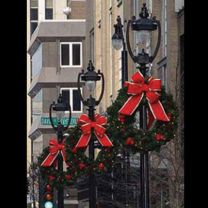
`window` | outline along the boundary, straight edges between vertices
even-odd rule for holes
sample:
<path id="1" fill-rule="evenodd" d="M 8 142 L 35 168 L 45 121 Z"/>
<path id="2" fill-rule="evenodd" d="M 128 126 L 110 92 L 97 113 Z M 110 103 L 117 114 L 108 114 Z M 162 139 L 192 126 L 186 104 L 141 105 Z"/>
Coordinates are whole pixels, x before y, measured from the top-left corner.
<path id="1" fill-rule="evenodd" d="M 30 9 L 31 15 L 31 20 L 37 20 L 38 18 L 38 9 L 36 8 L 32 8 Z"/>
<path id="2" fill-rule="evenodd" d="M 73 113 L 82 113 L 82 110 L 83 106 L 81 100 L 79 96 L 79 93 L 77 88 L 61 88 L 60 90 L 62 94 L 63 99 L 66 101 L 68 101 L 71 107 L 72 114 Z M 82 93 L 82 88 L 81 91 Z"/>
<path id="3" fill-rule="evenodd" d="M 53 19 L 53 0 L 45 0 L 45 19 Z"/>
<path id="4" fill-rule="evenodd" d="M 35 119 L 40 117 L 42 113 L 42 105 L 43 93 L 41 89 L 32 100 L 32 104 L 31 109 L 32 107 L 31 111 L 32 109 L 32 121 L 36 120 Z"/>
<path id="5" fill-rule="evenodd" d="M 30 15 L 30 24 L 31 22 L 30 26 L 31 36 L 32 34 L 35 30 L 38 24 L 38 0 L 31 0 Z"/>
<path id="6" fill-rule="evenodd" d="M 60 46 L 60 56 L 61 54 L 60 63 L 61 67 L 81 67 L 82 65 L 82 43 L 80 42 L 62 42 Z"/>

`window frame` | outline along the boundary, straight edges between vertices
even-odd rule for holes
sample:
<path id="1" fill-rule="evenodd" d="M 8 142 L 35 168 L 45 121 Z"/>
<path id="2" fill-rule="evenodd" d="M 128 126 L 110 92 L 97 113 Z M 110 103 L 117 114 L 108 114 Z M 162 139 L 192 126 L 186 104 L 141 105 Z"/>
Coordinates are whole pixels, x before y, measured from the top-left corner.
<path id="1" fill-rule="evenodd" d="M 48 7 L 46 6 L 47 4 L 46 5 L 47 1 L 46 3 L 47 0 L 45 0 L 45 20 L 53 20 L 54 19 L 54 15 L 53 12 L 54 14 L 53 4 L 53 0 L 52 1 L 52 6 Z M 46 12 L 47 14 L 46 10 L 48 9 L 51 9 L 52 11 L 52 18 L 46 18 Z"/>
<path id="2" fill-rule="evenodd" d="M 60 67 L 63 68 L 67 68 L 71 67 L 76 68 L 82 67 L 83 61 L 82 46 L 82 42 L 60 42 Z M 80 46 L 80 65 L 73 65 L 73 44 L 79 44 Z M 69 45 L 69 65 L 62 65 L 62 55 L 61 48 L 62 50 L 62 45 Z"/>
<path id="3" fill-rule="evenodd" d="M 38 26 L 39 12 L 38 14 L 39 9 L 38 6 L 32 7 L 31 5 L 30 10 L 30 36 L 32 36 L 32 35 L 35 31 Z M 31 9 L 37 9 L 37 20 L 33 19 L 31 19 Z M 31 27 L 32 23 L 37 23 L 37 25 L 34 31 L 32 33 L 32 25 Z"/>
<path id="4" fill-rule="evenodd" d="M 69 102 L 71 109 L 71 113 L 83 113 L 83 104 L 80 98 L 81 108 L 81 110 L 79 111 L 74 111 L 73 108 L 73 90 L 78 90 L 78 88 L 76 87 L 62 87 L 64 88 L 60 88 L 60 93 L 62 93 L 62 90 L 68 90 L 69 92 L 69 98 L 70 96 Z M 82 92 L 82 88 L 80 88 L 81 94 Z M 69 111 L 66 111 L 66 113 L 69 113 Z"/>

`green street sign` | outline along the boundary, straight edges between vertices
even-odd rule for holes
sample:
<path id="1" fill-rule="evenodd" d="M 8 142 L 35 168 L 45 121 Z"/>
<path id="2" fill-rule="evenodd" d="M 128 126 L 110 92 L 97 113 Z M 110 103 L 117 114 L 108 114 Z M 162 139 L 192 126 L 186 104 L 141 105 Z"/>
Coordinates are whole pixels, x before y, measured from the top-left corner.
<path id="1" fill-rule="evenodd" d="M 41 117 L 41 125 L 51 125 L 51 123 L 49 117 Z M 73 126 L 77 124 L 77 118 L 75 117 L 71 117 L 70 125 Z M 68 123 L 68 118 L 64 118 L 60 120 L 62 121 L 61 122 L 63 126 L 66 126 Z M 54 124 L 56 127 L 58 123 L 58 119 L 56 118 L 52 118 Z"/>

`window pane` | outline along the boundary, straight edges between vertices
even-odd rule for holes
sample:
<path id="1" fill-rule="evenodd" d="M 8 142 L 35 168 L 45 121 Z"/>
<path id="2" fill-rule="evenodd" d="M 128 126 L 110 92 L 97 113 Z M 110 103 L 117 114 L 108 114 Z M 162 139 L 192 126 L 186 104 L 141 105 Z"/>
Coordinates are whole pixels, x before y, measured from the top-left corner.
<path id="1" fill-rule="evenodd" d="M 61 47 L 61 65 L 65 65 L 68 66 L 69 64 L 69 45 L 67 44 L 62 44 Z"/>
<path id="2" fill-rule="evenodd" d="M 63 101 L 69 104 L 70 95 L 69 90 L 62 90 L 62 95 Z"/>
<path id="3" fill-rule="evenodd" d="M 78 90 L 73 90 L 73 105 L 72 110 L 75 111 L 81 111 L 81 102 Z"/>
<path id="4" fill-rule="evenodd" d="M 33 8 L 29 11 L 31 12 L 30 15 L 31 20 L 38 20 L 38 9 L 37 8 Z"/>
<path id="5" fill-rule="evenodd" d="M 31 0 L 31 7 L 38 7 L 38 0 Z"/>
<path id="6" fill-rule="evenodd" d="M 32 35 L 36 28 L 38 24 L 37 22 L 31 22 L 31 35 Z"/>
<path id="7" fill-rule="evenodd" d="M 80 65 L 81 64 L 80 59 L 80 44 L 74 44 L 72 45 L 73 49 L 72 48 L 73 52 L 73 65 Z"/>
<path id="8" fill-rule="evenodd" d="M 46 8 L 45 11 L 45 19 L 53 19 L 53 9 L 51 8 Z"/>

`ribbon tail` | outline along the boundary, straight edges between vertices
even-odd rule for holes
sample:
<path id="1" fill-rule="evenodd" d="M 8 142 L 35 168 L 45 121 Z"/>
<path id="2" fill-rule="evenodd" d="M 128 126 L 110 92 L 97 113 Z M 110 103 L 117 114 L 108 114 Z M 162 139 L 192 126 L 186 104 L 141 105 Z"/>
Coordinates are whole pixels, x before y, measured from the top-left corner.
<path id="1" fill-rule="evenodd" d="M 106 134 L 103 135 L 103 137 L 99 137 L 95 132 L 95 134 L 98 140 L 101 144 L 103 147 L 111 147 L 114 145 L 112 143 Z"/>
<path id="2" fill-rule="evenodd" d="M 153 103 L 149 103 L 149 106 L 153 115 L 155 119 L 162 121 L 169 121 L 169 119 L 165 112 L 165 111 L 160 101 Z"/>
<path id="3" fill-rule="evenodd" d="M 59 153 L 59 151 L 54 155 L 50 153 L 41 164 L 41 166 L 46 167 L 47 167 L 51 166 L 54 161 Z"/>
<path id="4" fill-rule="evenodd" d="M 139 105 L 143 97 L 143 93 L 140 95 L 131 96 L 125 103 L 119 111 L 119 113 L 124 115 L 128 115 L 128 116 L 133 114 L 136 109 Z"/>
<path id="5" fill-rule="evenodd" d="M 77 144 L 76 143 L 76 148 L 84 148 L 88 145 L 91 135 L 92 134 L 83 134 L 80 138 Z"/>

